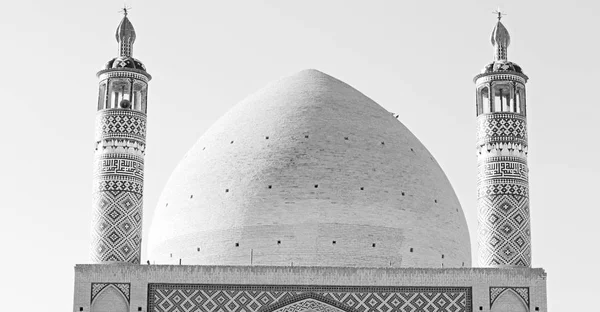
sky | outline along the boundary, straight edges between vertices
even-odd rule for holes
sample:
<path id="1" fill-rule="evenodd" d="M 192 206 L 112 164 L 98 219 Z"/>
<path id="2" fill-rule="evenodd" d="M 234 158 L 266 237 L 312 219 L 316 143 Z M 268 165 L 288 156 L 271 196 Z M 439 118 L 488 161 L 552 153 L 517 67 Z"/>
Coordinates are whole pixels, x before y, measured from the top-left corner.
<path id="1" fill-rule="evenodd" d="M 399 114 L 399 118 L 429 149 L 449 177 L 466 215 L 472 243 L 473 263 L 477 263 L 477 235 L 474 76 L 494 58 L 489 36 L 497 20 L 492 13 L 499 5 L 507 14 L 502 20 L 512 36 L 507 58 L 521 65 L 530 78 L 527 89 L 533 267 L 543 267 L 548 275 L 548 304 L 551 311 L 589 310 L 590 299 L 598 295 L 600 272 L 596 267 L 600 234 L 598 192 L 600 167 L 595 165 L 600 153 L 598 89 L 600 66 L 597 60 L 600 1 L 565 1 L 343 1 L 339 0 L 269 1 L 136 1 L 126 2 L 132 8 L 129 16 L 138 33 L 133 55 L 144 62 L 153 79 L 149 85 L 147 149 L 145 170 L 144 227 L 145 242 L 158 197 L 174 167 L 202 133 L 232 106 L 271 81 L 306 68 L 316 68 L 355 87 L 388 110 Z M 3 2 L 0 12 L 0 60 L 0 105 L 1 175 L 0 264 L 2 310 L 59 311 L 72 309 L 74 264 L 89 262 L 90 227 L 94 128 L 98 82 L 94 74 L 118 52 L 113 34 L 121 18 L 122 1 L 24 0 Z"/>

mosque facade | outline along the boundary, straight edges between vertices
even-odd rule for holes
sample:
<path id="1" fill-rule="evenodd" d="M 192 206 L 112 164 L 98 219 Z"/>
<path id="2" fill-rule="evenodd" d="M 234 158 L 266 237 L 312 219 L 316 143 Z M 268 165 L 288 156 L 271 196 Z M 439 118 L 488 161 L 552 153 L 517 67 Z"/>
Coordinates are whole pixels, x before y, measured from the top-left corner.
<path id="1" fill-rule="evenodd" d="M 158 202 L 149 235 L 147 263 L 141 264 L 144 166 L 148 82 L 152 79 L 142 62 L 132 57 L 136 32 L 126 13 L 115 33 L 120 52 L 98 73 L 99 87 L 96 124 L 91 257 L 92 264 L 76 264 L 73 311 L 114 312 L 137 311 L 168 312 L 326 312 L 493 311 L 498 312 L 547 311 L 545 270 L 531 267 L 531 242 L 528 185 L 525 75 L 520 67 L 506 58 L 510 37 L 499 16 L 491 37 L 495 57 L 474 80 L 476 88 L 479 242 L 479 267 L 472 267 L 469 233 L 463 211 L 446 175 L 427 149 L 395 116 L 348 84 L 316 70 L 305 70 L 275 81 L 236 105 L 199 138 L 174 170 Z"/>

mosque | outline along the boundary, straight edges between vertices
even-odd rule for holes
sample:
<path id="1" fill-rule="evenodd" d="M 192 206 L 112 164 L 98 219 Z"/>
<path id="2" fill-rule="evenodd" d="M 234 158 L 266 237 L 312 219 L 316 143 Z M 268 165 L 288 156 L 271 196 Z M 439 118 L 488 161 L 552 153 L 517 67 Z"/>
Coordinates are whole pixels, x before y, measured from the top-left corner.
<path id="1" fill-rule="evenodd" d="M 148 261 L 141 264 L 144 166 L 148 82 L 152 79 L 142 62 L 132 57 L 136 34 L 126 12 L 116 31 L 119 53 L 98 73 L 99 89 L 96 120 L 91 263 L 75 265 L 74 311 L 111 312 L 141 311 L 158 312 L 333 312 L 489 311 L 502 312 L 547 311 L 546 274 L 542 268 L 531 268 L 531 250 L 528 184 L 525 75 L 520 67 L 506 58 L 510 37 L 499 16 L 490 40 L 494 48 L 494 60 L 474 77 L 476 92 L 479 240 L 479 267 L 471 265 L 470 237 L 462 208 L 443 170 L 421 142 L 394 115 L 348 84 L 317 70 L 305 70 L 273 82 L 236 105 L 196 141 L 173 172 L 159 200 L 149 234 Z"/>

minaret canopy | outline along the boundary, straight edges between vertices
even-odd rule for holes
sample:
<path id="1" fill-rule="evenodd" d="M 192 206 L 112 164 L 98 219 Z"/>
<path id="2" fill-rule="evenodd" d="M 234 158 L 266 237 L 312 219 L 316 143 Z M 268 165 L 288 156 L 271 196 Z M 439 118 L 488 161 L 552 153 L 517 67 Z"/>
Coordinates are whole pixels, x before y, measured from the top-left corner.
<path id="1" fill-rule="evenodd" d="M 135 30 L 132 24 L 127 17 L 126 9 L 123 18 L 117 28 L 115 36 L 117 41 L 119 44 L 119 50 L 120 56 L 125 56 L 129 57 L 132 56 L 132 51 L 133 43 L 135 42 L 136 36 Z"/>
<path id="2" fill-rule="evenodd" d="M 496 54 L 495 55 L 495 60 L 507 60 L 507 49 L 510 44 L 510 36 L 508 31 L 504 25 L 503 25 L 499 19 L 492 32 L 491 37 L 491 42 L 495 49 Z"/>
<path id="3" fill-rule="evenodd" d="M 118 56 L 112 59 L 105 65 L 104 69 L 117 69 L 126 68 L 146 71 L 146 69 L 142 62 L 132 57 L 133 53 L 133 45 L 136 39 L 136 32 L 131 22 L 127 16 L 128 14 L 126 7 L 123 11 L 124 15 L 116 30 L 115 37 L 118 43 L 119 52 Z"/>
<path id="4" fill-rule="evenodd" d="M 497 72 L 515 72 L 524 75 L 522 68 L 514 62 L 508 61 L 507 54 L 507 50 L 510 44 L 510 35 L 507 29 L 501 21 L 502 13 L 498 11 L 498 20 L 491 34 L 491 43 L 494 48 L 494 61 L 488 64 L 482 69 L 481 74 L 487 74 Z"/>

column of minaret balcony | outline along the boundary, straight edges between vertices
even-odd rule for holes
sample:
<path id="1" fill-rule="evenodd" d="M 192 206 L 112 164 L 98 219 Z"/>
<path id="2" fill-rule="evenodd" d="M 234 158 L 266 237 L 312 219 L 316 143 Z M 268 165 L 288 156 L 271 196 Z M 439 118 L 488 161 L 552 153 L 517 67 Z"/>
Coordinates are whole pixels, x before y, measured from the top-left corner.
<path id="1" fill-rule="evenodd" d="M 507 49 L 510 44 L 510 35 L 500 20 L 502 16 L 499 12 L 497 24 L 492 33 L 491 42 L 494 47 L 494 61 L 485 67 L 482 73 L 475 77 L 476 89 L 476 110 L 478 126 L 477 151 L 479 172 L 478 176 L 479 260 L 481 267 L 531 267 L 531 244 L 527 155 L 528 149 L 527 137 L 525 87 L 528 78 L 522 71 L 521 67 L 507 59 Z"/>
<path id="2" fill-rule="evenodd" d="M 145 153 L 147 84 L 151 78 L 140 61 L 132 57 L 132 49 L 136 36 L 135 31 L 124 10 L 124 16 L 116 31 L 116 39 L 119 45 L 119 56 L 111 59 L 97 75 L 100 80 L 96 122 L 96 146 L 94 160 L 94 169 L 91 261 L 95 263 L 140 263 L 142 230 L 144 157 Z"/>

